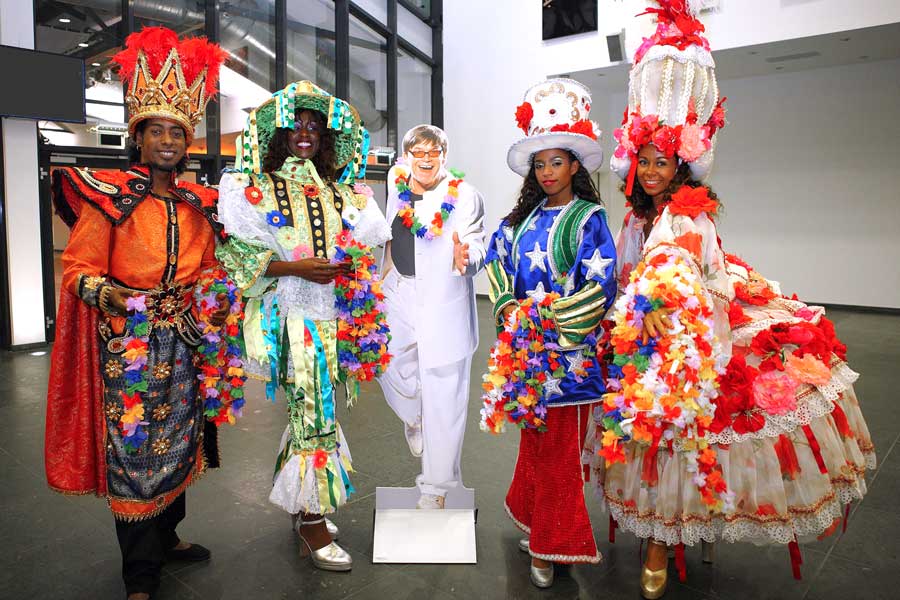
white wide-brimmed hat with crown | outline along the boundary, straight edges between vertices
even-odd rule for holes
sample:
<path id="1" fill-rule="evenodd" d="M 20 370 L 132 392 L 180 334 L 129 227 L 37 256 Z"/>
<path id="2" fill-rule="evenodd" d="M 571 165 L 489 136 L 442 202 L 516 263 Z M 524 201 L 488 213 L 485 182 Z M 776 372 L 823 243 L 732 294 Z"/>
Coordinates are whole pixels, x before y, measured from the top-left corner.
<path id="1" fill-rule="evenodd" d="M 527 135 L 510 147 L 507 159 L 509 167 L 518 174 L 524 177 L 528 175 L 534 154 L 543 150 L 559 148 L 571 151 L 588 172 L 593 172 L 603 164 L 603 151 L 599 141 L 601 132 L 597 124 L 589 119 L 591 104 L 590 90 L 580 82 L 564 78 L 554 78 L 538 83 L 527 90 L 522 104 L 518 106 L 516 113 L 517 124 Z"/>
<path id="2" fill-rule="evenodd" d="M 630 195 L 634 179 L 637 154 L 643 146 L 651 143 L 668 156 L 677 156 L 680 161 L 689 163 L 692 177 L 700 181 L 708 175 L 713 162 L 716 133 L 725 125 L 724 98 L 720 99 L 714 64 L 708 41 L 703 35 L 705 28 L 697 18 L 702 1 L 697 0 L 655 0 L 660 8 L 649 8 L 644 14 L 656 14 L 658 22 L 655 33 L 644 41 L 638 49 L 629 75 L 628 106 L 623 116 L 622 127 L 613 132 L 618 144 L 611 159 L 611 167 L 626 183 L 626 195 Z"/>

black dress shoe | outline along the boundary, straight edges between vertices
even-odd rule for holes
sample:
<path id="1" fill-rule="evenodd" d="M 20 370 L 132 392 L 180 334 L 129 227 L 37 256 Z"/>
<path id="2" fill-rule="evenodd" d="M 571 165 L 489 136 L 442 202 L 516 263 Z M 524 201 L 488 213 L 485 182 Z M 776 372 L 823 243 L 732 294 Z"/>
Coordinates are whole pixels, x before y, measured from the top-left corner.
<path id="1" fill-rule="evenodd" d="M 203 546 L 192 542 L 190 546 L 184 549 L 171 549 L 166 552 L 166 560 L 171 561 L 198 562 L 209 560 L 211 556 L 211 552 Z"/>

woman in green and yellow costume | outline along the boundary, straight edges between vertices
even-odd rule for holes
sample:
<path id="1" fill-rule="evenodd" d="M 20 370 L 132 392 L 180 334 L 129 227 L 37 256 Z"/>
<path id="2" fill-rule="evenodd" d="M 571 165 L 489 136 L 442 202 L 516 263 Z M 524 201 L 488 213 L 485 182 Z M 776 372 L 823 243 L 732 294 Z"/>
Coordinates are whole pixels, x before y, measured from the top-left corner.
<path id="1" fill-rule="evenodd" d="M 311 555 L 315 567 L 328 570 L 350 570 L 352 558 L 334 542 L 338 529 L 323 517 L 345 503 L 353 489 L 347 474 L 352 471 L 350 453 L 335 415 L 336 389 L 339 373 L 336 345 L 337 313 L 335 309 L 334 278 L 349 271 L 347 264 L 331 262 L 344 223 L 353 228 L 353 238 L 369 247 L 385 244 L 391 233 L 368 188 L 352 182 L 363 176 L 369 139 L 355 108 L 307 81 L 292 83 L 252 112 L 238 141 L 237 172 L 225 174 L 220 183 L 219 217 L 230 239 L 216 254 L 243 290 L 246 305 L 245 316 L 246 368 L 249 375 L 267 381 L 267 394 L 271 399 L 280 384 L 287 396 L 289 422 L 281 441 L 270 500 L 294 516 L 301 542 L 301 556 Z"/>

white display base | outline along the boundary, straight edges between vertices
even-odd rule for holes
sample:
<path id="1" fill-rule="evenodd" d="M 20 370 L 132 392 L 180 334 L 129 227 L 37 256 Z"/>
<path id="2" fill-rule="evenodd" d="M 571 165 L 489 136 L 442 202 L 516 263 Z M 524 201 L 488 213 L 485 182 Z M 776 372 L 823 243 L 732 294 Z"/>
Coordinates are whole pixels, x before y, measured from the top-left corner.
<path id="1" fill-rule="evenodd" d="M 373 563 L 476 563 L 475 525 L 477 512 L 475 508 L 473 489 L 465 488 L 450 490 L 445 499 L 445 508 L 441 510 L 419 510 L 415 508 L 420 493 L 418 488 L 399 488 L 377 487 L 376 492 L 373 556 Z"/>

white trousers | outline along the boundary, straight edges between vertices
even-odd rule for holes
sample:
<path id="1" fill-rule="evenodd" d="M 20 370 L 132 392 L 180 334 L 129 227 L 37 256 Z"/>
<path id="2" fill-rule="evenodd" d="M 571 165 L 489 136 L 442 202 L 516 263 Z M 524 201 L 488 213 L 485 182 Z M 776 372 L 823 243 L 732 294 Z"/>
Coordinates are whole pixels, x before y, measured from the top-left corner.
<path id="1" fill-rule="evenodd" d="M 388 404 L 402 421 L 411 425 L 421 418 L 424 447 L 422 458 L 422 471 L 415 481 L 422 493 L 444 496 L 449 489 L 461 485 L 460 459 L 466 425 L 471 357 L 433 368 L 421 368 L 418 357 L 416 332 L 413 317 L 416 304 L 416 282 L 414 278 L 404 277 L 394 270 L 386 276 L 383 288 L 385 294 L 386 316 L 391 329 L 390 352 L 394 355 L 391 363 L 379 381 Z"/>

